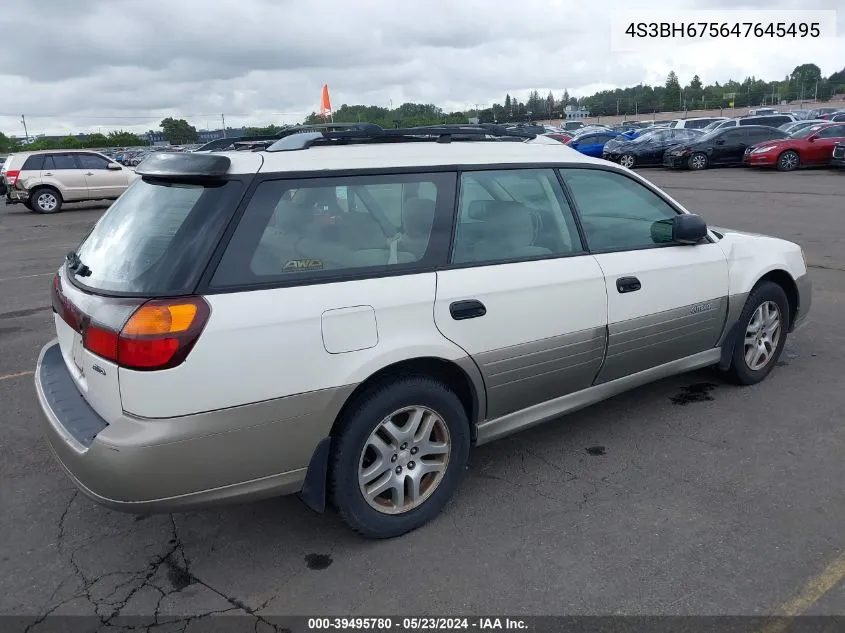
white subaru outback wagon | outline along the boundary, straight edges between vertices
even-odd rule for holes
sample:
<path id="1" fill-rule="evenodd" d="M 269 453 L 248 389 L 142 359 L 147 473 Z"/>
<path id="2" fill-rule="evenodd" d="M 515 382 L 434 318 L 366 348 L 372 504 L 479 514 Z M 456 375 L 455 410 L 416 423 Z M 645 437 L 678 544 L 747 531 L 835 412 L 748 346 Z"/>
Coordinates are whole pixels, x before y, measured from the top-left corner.
<path id="1" fill-rule="evenodd" d="M 624 168 L 537 140 L 506 139 L 516 133 L 488 127 L 387 130 L 365 124 L 342 130 L 295 133 L 258 152 L 152 155 L 137 168 L 141 176 L 98 222 L 55 275 L 52 292 L 57 338 L 41 351 L 34 377 L 48 443 L 71 479 L 89 498 L 115 509 L 146 513 L 296 493 L 317 512 L 331 504 L 352 528 L 369 537 L 395 537 L 435 517 L 458 486 L 471 448 L 673 374 L 713 365 L 743 386 L 761 382 L 774 367 L 789 333 L 805 318 L 812 299 L 803 249 L 781 239 L 707 228 L 706 223 L 642 177 Z"/>

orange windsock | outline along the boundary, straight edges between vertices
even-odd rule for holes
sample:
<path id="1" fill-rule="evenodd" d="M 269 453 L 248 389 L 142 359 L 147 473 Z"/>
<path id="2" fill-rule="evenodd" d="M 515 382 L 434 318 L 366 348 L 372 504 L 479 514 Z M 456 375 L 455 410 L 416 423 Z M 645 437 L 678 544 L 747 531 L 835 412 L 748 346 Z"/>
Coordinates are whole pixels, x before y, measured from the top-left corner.
<path id="1" fill-rule="evenodd" d="M 320 108 L 320 114 L 323 116 L 330 114 L 332 110 L 331 105 L 329 94 L 328 86 L 329 85 L 325 84 L 322 89 L 321 101 Z"/>

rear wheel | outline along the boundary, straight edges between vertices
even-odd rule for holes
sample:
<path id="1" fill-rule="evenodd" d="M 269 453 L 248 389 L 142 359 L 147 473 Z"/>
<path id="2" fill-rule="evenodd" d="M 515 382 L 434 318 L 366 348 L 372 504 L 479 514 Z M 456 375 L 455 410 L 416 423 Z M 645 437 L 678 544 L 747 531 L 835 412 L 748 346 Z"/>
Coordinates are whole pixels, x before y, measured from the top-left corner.
<path id="1" fill-rule="evenodd" d="M 51 188 L 40 188 L 32 192 L 29 201 L 31 205 L 31 209 L 37 213 L 50 214 L 60 212 L 62 205 L 61 195 L 55 190 Z"/>
<path id="2" fill-rule="evenodd" d="M 709 160 L 706 154 L 701 152 L 697 152 L 692 154 L 688 160 L 688 165 L 691 170 L 701 170 L 706 169 L 709 165 Z"/>
<path id="3" fill-rule="evenodd" d="M 341 432 L 335 440 L 329 471 L 329 494 L 342 519 L 358 533 L 371 538 L 387 538 L 397 536 L 421 526 L 436 516 L 453 494 L 465 470 L 470 443 L 469 424 L 466 413 L 459 399 L 446 385 L 426 377 L 413 376 L 381 385 L 365 395 L 346 415 Z"/>
<path id="4" fill-rule="evenodd" d="M 800 158 L 796 151 L 788 150 L 778 156 L 777 169 L 781 171 L 792 171 L 797 169 L 800 164 Z"/>
<path id="5" fill-rule="evenodd" d="M 789 327 L 789 305 L 787 297 L 782 287 L 775 283 L 766 281 L 759 284 L 750 294 L 739 320 L 740 328 L 734 347 L 732 359 L 727 375 L 732 381 L 742 385 L 752 385 L 761 381 L 771 372 L 782 352 Z"/>

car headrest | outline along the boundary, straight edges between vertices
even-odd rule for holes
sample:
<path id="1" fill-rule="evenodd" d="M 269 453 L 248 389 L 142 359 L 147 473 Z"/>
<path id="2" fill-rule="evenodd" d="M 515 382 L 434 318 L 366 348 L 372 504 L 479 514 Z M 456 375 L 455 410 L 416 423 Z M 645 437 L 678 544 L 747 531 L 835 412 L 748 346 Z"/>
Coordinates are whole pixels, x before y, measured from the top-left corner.
<path id="1" fill-rule="evenodd" d="M 436 203 L 431 200 L 420 198 L 410 198 L 404 202 L 402 212 L 403 226 L 407 236 L 428 239 L 430 235 L 434 219 L 435 213 Z"/>
<path id="2" fill-rule="evenodd" d="M 485 239 L 515 248 L 532 245 L 535 239 L 535 228 L 531 211 L 518 202 L 500 201 L 487 201 L 487 207 L 485 215 Z"/>

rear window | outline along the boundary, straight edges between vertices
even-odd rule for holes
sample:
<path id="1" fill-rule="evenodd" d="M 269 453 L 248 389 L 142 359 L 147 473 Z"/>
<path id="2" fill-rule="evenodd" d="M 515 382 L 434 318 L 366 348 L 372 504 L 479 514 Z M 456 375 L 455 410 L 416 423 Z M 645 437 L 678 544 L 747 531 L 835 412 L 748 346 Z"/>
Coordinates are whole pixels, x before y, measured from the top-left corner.
<path id="1" fill-rule="evenodd" d="M 75 281 L 90 289 L 107 293 L 126 293 L 134 295 L 178 295 L 192 292 L 243 192 L 243 185 L 238 181 L 223 181 L 207 184 L 165 182 L 139 179 L 112 205 L 82 242 L 77 251 L 80 261 L 91 272 L 84 276 L 74 275 Z"/>

